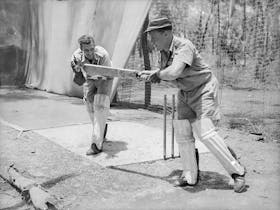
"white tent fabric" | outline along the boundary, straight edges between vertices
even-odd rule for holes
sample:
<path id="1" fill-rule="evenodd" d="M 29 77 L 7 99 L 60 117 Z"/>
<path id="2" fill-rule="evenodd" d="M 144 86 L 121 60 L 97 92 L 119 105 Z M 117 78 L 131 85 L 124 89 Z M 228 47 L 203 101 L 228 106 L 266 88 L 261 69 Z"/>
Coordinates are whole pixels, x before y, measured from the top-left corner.
<path id="1" fill-rule="evenodd" d="M 64 1 L 44 0 L 42 1 L 30 0 L 31 9 L 31 41 L 28 51 L 26 70 L 26 84 L 27 86 L 60 94 L 72 96 L 82 96 L 82 88 L 72 82 L 72 72 L 70 68 L 70 58 L 73 51 L 79 47 L 77 41 L 80 36 L 84 34 L 90 34 L 95 36 L 96 44 L 102 46 L 110 53 L 114 67 L 124 67 L 128 58 L 135 41 L 150 7 L 151 0 L 70 0 Z M 114 93 L 119 80 L 115 78 L 113 87 Z"/>

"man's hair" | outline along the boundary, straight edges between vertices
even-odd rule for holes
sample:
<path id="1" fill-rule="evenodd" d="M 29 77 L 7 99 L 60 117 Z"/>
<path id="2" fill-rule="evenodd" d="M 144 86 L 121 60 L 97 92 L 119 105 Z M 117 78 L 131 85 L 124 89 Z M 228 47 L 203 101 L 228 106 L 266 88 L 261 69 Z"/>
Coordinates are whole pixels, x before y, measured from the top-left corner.
<path id="1" fill-rule="evenodd" d="M 95 44 L 95 42 L 93 36 L 87 35 L 82 35 L 78 40 L 79 45 L 80 43 L 80 48 L 82 48 L 82 45 L 85 44 L 91 44 L 91 43 Z"/>

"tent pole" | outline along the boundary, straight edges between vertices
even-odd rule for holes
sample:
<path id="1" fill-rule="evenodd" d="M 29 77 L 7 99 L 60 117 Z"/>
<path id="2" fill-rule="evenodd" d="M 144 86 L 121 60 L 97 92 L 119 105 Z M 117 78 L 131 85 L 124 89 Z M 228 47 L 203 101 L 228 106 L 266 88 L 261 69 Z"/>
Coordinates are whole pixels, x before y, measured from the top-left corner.
<path id="1" fill-rule="evenodd" d="M 144 63 L 145 70 L 151 70 L 150 60 L 149 57 L 149 53 L 147 37 L 147 33 L 144 33 L 144 32 L 147 28 L 149 21 L 149 16 L 147 13 L 147 15 L 144 22 L 142 29 L 141 40 L 141 45 L 143 53 Z M 148 107 L 150 104 L 151 106 L 151 82 L 147 82 L 146 80 L 145 85 L 145 107 Z"/>

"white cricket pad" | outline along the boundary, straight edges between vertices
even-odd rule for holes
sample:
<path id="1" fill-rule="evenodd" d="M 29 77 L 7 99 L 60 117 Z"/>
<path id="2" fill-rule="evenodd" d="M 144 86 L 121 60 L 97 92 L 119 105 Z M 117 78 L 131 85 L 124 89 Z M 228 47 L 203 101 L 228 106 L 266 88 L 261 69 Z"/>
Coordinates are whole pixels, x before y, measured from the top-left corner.
<path id="1" fill-rule="evenodd" d="M 94 117 L 93 132 L 92 143 L 95 143 L 99 149 L 102 149 L 102 145 L 104 140 L 104 132 L 107 119 L 109 111 L 110 103 L 110 101 L 109 96 L 108 96 L 104 94 L 96 94 L 94 98 Z"/>
<path id="2" fill-rule="evenodd" d="M 215 156 L 223 166 L 230 175 L 235 174 L 243 175 L 245 171 L 244 167 L 240 165 L 240 163 L 233 157 L 224 141 L 224 140 L 216 131 L 215 127 L 210 118 L 202 118 L 202 119 L 195 121 L 192 125 L 194 129 L 194 131 L 200 139 L 206 146 Z"/>
<path id="3" fill-rule="evenodd" d="M 183 170 L 183 175 L 189 184 L 194 184 L 197 182 L 198 170 L 198 169 L 195 151 L 195 140 L 193 136 L 192 129 L 190 122 L 187 120 L 174 120 L 175 136 L 178 144 Z"/>

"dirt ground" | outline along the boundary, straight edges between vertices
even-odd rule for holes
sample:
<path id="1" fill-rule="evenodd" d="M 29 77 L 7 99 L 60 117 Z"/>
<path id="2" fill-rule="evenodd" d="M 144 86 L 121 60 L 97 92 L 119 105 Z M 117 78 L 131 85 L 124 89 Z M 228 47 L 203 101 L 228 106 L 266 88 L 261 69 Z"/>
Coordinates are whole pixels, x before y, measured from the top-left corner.
<path id="1" fill-rule="evenodd" d="M 181 173 L 180 159 L 162 160 L 104 168 L 93 164 L 64 150 L 32 131 L 26 132 L 18 139 L 18 131 L 10 126 L 1 123 L 1 163 L 16 162 L 18 166 L 32 174 L 39 180 L 43 180 L 47 177 L 56 177 L 67 168 L 68 177 L 61 176 L 59 181 L 45 185 L 49 190 L 60 198 L 59 209 L 192 209 L 280 209 L 280 157 L 280 134 L 279 130 L 280 120 L 280 103 L 278 91 L 248 90 L 236 90 L 224 88 L 222 92 L 222 109 L 224 116 L 221 122 L 220 132 L 229 146 L 234 148 L 240 160 L 247 167 L 247 191 L 240 194 L 233 193 L 232 188 L 228 183 L 230 180 L 226 173 L 213 156 L 209 153 L 201 155 L 200 160 L 201 180 L 195 188 L 174 188 L 171 184 L 173 179 Z M 13 209 L 17 210 L 34 208 L 21 201 L 20 194 L 3 179 L 0 179 L 0 209 L 4 210 Z M 111 109 L 120 109 L 135 110 L 135 115 L 128 114 L 121 112 L 120 120 L 140 122 L 146 125 L 158 127 L 162 127 L 162 119 L 150 117 L 147 112 L 136 106 L 127 107 L 116 105 Z M 152 92 L 153 104 L 148 110 L 152 112 L 162 113 L 162 97 L 165 93 L 169 95 L 176 93 L 174 89 L 163 90 L 158 87 L 154 87 Z M 55 154 L 55 160 L 48 154 Z M 1 172 L 5 165 L 1 164 Z"/>

